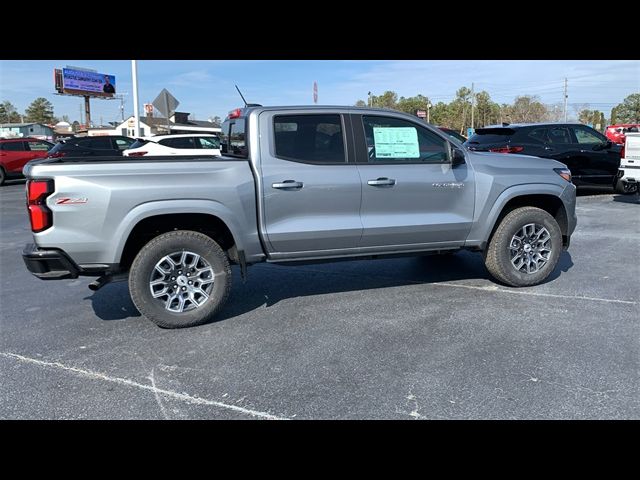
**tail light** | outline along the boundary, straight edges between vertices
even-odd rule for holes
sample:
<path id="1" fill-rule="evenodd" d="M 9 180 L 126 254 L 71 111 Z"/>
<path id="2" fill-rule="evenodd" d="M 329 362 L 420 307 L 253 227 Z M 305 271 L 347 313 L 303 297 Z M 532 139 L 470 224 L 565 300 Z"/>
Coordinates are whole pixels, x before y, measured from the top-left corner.
<path id="1" fill-rule="evenodd" d="M 489 149 L 490 152 L 501 153 L 518 153 L 523 151 L 525 147 L 521 146 L 504 146 L 502 147 L 497 147 Z"/>
<path id="2" fill-rule="evenodd" d="M 623 145 L 620 152 L 620 157 L 621 159 L 625 158 L 625 145 Z"/>
<path id="3" fill-rule="evenodd" d="M 52 227 L 52 213 L 45 204 L 46 198 L 52 194 L 54 190 L 54 185 L 53 180 L 27 180 L 27 204 L 32 232 L 37 233 Z"/>
<path id="4" fill-rule="evenodd" d="M 228 116 L 228 120 L 229 119 L 239 118 L 241 115 L 242 109 L 241 111 L 240 107 L 229 112 Z"/>
<path id="5" fill-rule="evenodd" d="M 49 154 L 48 153 L 48 157 L 51 158 L 58 158 L 63 157 L 67 154 L 64 152 L 57 152 Z"/>
<path id="6" fill-rule="evenodd" d="M 145 155 L 149 152 L 143 151 L 139 152 L 132 152 L 127 154 L 127 156 L 132 157 L 140 157 Z"/>

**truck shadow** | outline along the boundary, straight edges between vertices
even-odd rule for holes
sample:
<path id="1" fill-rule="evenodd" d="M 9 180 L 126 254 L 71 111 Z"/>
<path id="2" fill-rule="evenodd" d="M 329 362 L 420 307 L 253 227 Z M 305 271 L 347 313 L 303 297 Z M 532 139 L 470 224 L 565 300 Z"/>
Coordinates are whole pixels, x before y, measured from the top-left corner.
<path id="1" fill-rule="evenodd" d="M 249 269 L 248 280 L 244 285 L 238 274 L 234 276 L 234 285 L 232 293 L 227 304 L 213 322 L 225 320 L 251 311 L 263 306 L 270 307 L 282 300 L 299 297 L 381 289 L 413 285 L 480 279 L 496 284 L 487 272 L 481 254 L 459 251 L 456 255 L 416 257 L 367 261 L 351 261 L 328 264 L 316 264 L 291 267 L 265 264 L 257 265 Z M 544 283 L 551 282 L 574 266 L 569 252 L 563 252 L 555 269 Z"/>
<path id="2" fill-rule="evenodd" d="M 349 261 L 293 266 L 284 266 L 268 264 L 259 264 L 249 268 L 247 281 L 243 284 L 237 266 L 233 270 L 233 286 L 229 300 L 220 313 L 210 323 L 218 322 L 251 312 L 263 306 L 270 307 L 283 300 L 307 296 L 324 295 L 425 284 L 478 279 L 497 284 L 488 274 L 480 254 L 462 251 L 452 255 L 397 258 L 392 259 Z M 85 299 L 90 299 L 95 315 L 103 320 L 121 320 L 141 315 L 130 300 L 127 281 L 107 285 Z M 563 252 L 554 271 L 544 283 L 553 281 L 573 266 L 570 252 Z"/>

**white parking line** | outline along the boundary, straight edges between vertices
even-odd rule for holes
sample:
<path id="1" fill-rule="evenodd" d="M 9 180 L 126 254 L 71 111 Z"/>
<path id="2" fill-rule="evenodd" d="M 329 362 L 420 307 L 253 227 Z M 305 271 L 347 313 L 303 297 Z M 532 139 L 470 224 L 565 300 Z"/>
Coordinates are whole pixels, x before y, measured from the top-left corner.
<path id="1" fill-rule="evenodd" d="M 45 367 L 49 367 L 74 373 L 86 377 L 129 386 L 153 392 L 156 395 L 161 395 L 192 404 L 213 406 L 237 412 L 259 418 L 273 420 L 288 420 L 287 418 L 275 416 L 271 414 L 224 403 L 173 391 L 164 389 L 160 389 L 150 385 L 146 385 L 124 378 L 110 376 L 97 372 L 64 365 L 58 362 L 49 362 L 40 360 L 9 352 L 0 352 L 0 356 Z"/>
<path id="2" fill-rule="evenodd" d="M 640 302 L 633 301 L 592 297 L 585 296 L 563 295 L 537 292 L 509 290 L 500 288 L 496 286 L 475 286 L 452 283 L 430 283 L 430 285 L 459 288 L 463 288 L 493 292 L 535 296 L 567 299 L 571 299 L 595 301 L 613 303 L 617 303 L 633 305 L 636 305 Z"/>

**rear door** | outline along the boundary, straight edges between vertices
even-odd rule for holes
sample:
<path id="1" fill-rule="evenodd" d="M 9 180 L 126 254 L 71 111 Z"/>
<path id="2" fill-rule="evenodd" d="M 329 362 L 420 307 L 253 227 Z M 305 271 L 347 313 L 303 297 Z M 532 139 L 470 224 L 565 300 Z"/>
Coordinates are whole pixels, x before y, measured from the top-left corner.
<path id="1" fill-rule="evenodd" d="M 27 149 L 25 141 L 7 141 L 0 144 L 0 151 L 1 163 L 6 172 L 19 173 L 26 162 L 32 159 L 31 154 Z"/>
<path id="2" fill-rule="evenodd" d="M 475 196 L 474 185 L 474 172 L 468 163 L 451 167 L 449 142 L 440 135 L 421 124 L 396 117 L 381 115 L 352 115 L 356 144 L 356 155 L 362 184 L 361 220 L 364 228 L 360 247 L 376 249 L 418 249 L 438 247 L 446 248 L 462 246 L 470 230 L 473 217 Z"/>
<path id="3" fill-rule="evenodd" d="M 298 257 L 330 256 L 356 249 L 363 231 L 360 216 L 361 184 L 357 166 L 349 161 L 348 152 L 350 127 L 346 116 L 337 111 L 328 111 L 310 114 L 304 111 L 262 112 L 259 117 L 259 125 L 261 194 L 263 205 L 263 219 L 267 240 L 275 258 L 281 257 L 286 258 L 287 254 Z M 230 136 L 230 147 L 238 151 L 245 149 L 247 145 L 234 145 L 233 132 Z M 237 118 L 236 123 L 244 120 Z"/>

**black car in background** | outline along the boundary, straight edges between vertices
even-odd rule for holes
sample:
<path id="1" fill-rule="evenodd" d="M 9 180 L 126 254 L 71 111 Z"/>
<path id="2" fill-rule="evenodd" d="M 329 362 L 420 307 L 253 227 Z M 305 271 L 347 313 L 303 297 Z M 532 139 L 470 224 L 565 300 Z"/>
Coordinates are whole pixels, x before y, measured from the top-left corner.
<path id="1" fill-rule="evenodd" d="M 451 137 L 456 139 L 463 143 L 467 141 L 467 138 L 460 134 L 456 131 L 447 127 L 439 126 L 437 128 Z"/>
<path id="2" fill-rule="evenodd" d="M 620 155 L 621 147 L 612 143 L 606 137 L 590 127 L 582 124 L 548 123 L 536 123 L 534 124 L 508 124 L 478 128 L 465 144 L 470 150 L 529 155 L 553 159 L 567 165 L 572 174 L 572 181 L 578 187 L 613 188 L 622 193 L 622 186 L 618 185 L 617 176 L 620 163 Z"/>
<path id="3" fill-rule="evenodd" d="M 87 136 L 85 137 L 74 137 L 61 140 L 48 152 L 50 157 L 61 157 L 66 156 L 70 157 L 81 156 L 121 156 L 123 151 L 129 148 L 134 143 L 135 139 L 124 136 Z"/>

